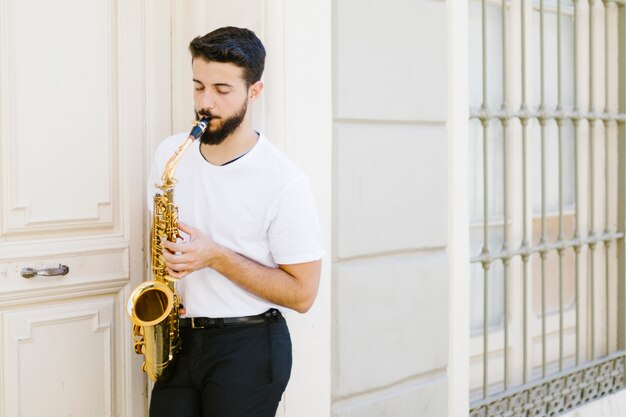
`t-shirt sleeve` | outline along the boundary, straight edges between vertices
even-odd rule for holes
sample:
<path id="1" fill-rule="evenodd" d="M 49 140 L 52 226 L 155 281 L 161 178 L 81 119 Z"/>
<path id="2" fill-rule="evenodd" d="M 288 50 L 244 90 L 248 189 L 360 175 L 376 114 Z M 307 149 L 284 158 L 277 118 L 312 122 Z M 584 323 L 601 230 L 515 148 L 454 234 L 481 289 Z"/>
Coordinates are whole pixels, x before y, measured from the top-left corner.
<path id="1" fill-rule="evenodd" d="M 293 264 L 309 262 L 321 259 L 324 254 L 323 240 L 316 206 L 308 179 L 300 176 L 286 187 L 277 198 L 269 213 L 268 237 L 271 252 L 276 264 Z"/>

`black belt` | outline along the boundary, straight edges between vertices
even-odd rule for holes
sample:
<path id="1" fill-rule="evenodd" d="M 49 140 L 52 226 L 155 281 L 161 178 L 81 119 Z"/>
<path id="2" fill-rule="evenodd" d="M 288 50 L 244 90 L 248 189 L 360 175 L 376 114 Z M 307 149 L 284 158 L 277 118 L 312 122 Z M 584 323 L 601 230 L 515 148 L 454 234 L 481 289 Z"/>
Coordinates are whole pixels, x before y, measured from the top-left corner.
<path id="1" fill-rule="evenodd" d="M 258 315 L 252 316 L 218 318 L 201 317 L 183 318 L 179 318 L 179 327 L 184 328 L 201 329 L 215 327 L 220 327 L 236 325 L 261 324 L 266 322 L 278 320 L 282 315 L 277 309 L 271 309 L 266 312 Z"/>

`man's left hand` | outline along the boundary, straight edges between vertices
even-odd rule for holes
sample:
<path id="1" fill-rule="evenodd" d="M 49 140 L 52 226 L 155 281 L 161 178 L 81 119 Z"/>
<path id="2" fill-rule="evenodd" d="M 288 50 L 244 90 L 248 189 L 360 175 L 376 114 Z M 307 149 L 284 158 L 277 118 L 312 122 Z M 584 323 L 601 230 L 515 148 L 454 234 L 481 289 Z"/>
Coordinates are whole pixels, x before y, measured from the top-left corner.
<path id="1" fill-rule="evenodd" d="M 161 241 L 164 248 L 163 254 L 169 275 L 174 278 L 182 278 L 192 272 L 209 266 L 218 246 L 214 241 L 200 230 L 179 221 L 179 229 L 190 237 L 187 242 L 172 242 L 165 240 Z"/>

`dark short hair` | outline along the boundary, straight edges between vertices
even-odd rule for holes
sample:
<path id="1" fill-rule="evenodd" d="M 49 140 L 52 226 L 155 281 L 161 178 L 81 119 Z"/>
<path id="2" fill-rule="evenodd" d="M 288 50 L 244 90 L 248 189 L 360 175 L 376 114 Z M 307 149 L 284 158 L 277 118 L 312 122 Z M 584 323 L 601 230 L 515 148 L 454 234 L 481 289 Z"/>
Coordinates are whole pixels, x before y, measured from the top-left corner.
<path id="1" fill-rule="evenodd" d="M 266 53 L 265 49 L 261 41 L 251 30 L 229 26 L 217 29 L 201 37 L 197 37 L 192 40 L 189 47 L 193 59 L 201 58 L 208 62 L 231 63 L 243 69 L 243 79 L 249 86 L 260 80 L 263 73 Z"/>

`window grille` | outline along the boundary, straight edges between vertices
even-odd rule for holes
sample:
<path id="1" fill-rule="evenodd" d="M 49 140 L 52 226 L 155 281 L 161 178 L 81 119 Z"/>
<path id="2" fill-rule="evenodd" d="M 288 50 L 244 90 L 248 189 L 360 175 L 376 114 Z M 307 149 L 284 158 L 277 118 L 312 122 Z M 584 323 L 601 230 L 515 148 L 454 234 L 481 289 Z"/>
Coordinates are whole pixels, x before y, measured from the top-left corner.
<path id="1" fill-rule="evenodd" d="M 470 379 L 471 417 L 487 417 L 557 415 L 623 388 L 625 376 L 626 266 L 624 243 L 626 168 L 626 0 L 471 0 L 469 9 L 470 29 L 470 164 L 471 308 Z"/>

